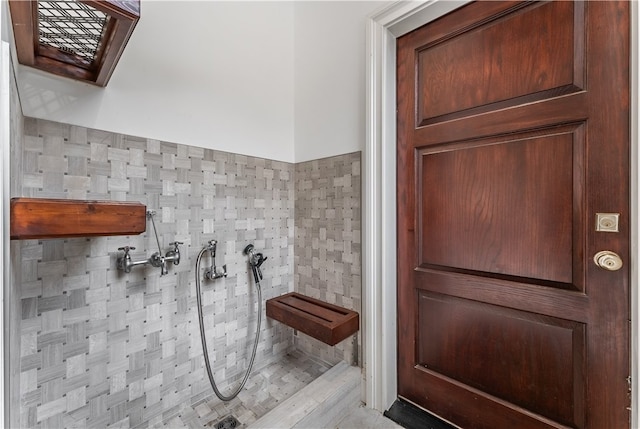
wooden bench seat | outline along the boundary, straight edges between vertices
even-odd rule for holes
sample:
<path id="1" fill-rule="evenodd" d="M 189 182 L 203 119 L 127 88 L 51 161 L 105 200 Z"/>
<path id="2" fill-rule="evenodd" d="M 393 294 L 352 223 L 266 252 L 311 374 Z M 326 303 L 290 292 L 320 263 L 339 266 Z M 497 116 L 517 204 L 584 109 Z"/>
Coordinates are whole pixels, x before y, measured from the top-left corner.
<path id="1" fill-rule="evenodd" d="M 357 312 L 294 292 L 266 300 L 266 315 L 304 333 L 332 346 L 349 337 L 359 330 L 359 316 Z"/>

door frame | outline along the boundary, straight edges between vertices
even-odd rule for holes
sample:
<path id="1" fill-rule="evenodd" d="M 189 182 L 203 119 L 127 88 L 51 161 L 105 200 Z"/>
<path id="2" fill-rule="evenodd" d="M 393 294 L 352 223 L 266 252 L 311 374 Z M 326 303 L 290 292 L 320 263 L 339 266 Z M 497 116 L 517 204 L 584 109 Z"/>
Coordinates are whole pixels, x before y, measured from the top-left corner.
<path id="1" fill-rule="evenodd" d="M 10 69 L 11 65 L 8 23 L 8 9 L 5 1 L 0 6 L 0 172 L 0 214 L 2 221 L 0 228 L 0 271 L 2 278 L 2 291 L 0 295 L 0 330 L 2 337 L 0 348 L 0 355 L 3 359 L 0 363 L 0 424 L 10 428 L 10 402 L 9 370 L 10 352 L 17 352 L 9 347 L 10 335 L 4 329 L 9 326 L 5 318 L 8 314 L 6 309 L 10 287 L 11 274 L 10 263 L 10 222 L 9 218 L 10 196 L 10 167 L 11 147 L 10 136 L 11 121 L 10 82 L 11 76 Z"/>
<path id="2" fill-rule="evenodd" d="M 397 1 L 373 13 L 367 20 L 366 49 L 366 138 L 363 169 L 363 222 L 364 228 L 363 243 L 364 377 L 365 381 L 364 398 L 368 407 L 384 412 L 397 398 L 397 343 L 396 224 L 396 55 L 395 44 L 397 38 L 469 2 L 465 1 L 425 0 L 408 2 Z M 630 116 L 631 136 L 631 229 L 630 277 L 631 291 L 631 380 L 638 380 L 640 322 L 639 318 L 640 298 L 637 288 L 640 283 L 640 271 L 638 267 L 640 236 L 639 202 L 640 154 L 638 150 L 639 106 L 640 91 L 638 85 L 640 46 L 638 26 L 640 22 L 640 8 L 636 2 L 631 2 L 631 30 L 630 63 L 631 112 Z M 638 382 L 631 383 L 631 429 L 640 427 L 638 411 L 640 403 Z"/>

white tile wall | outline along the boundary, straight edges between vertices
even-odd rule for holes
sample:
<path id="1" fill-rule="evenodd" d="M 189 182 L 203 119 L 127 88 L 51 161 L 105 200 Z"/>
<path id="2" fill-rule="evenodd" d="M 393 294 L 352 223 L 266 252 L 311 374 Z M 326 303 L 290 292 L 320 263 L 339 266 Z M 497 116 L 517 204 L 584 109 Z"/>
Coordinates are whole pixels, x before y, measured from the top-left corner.
<path id="1" fill-rule="evenodd" d="M 169 266 L 169 274 L 161 277 L 158 269 L 135 267 L 129 275 L 116 270 L 117 247 L 135 246 L 134 259 L 145 258 L 158 249 L 150 224 L 143 235 L 13 242 L 15 280 L 13 305 L 11 382 L 16 411 L 12 415 L 12 425 L 28 428 L 65 427 L 148 427 L 162 424 L 186 405 L 203 399 L 212 393 L 204 368 L 197 319 L 195 288 L 195 257 L 207 240 L 218 239 L 217 265 L 227 264 L 228 278 L 203 283 L 205 322 L 216 379 L 231 382 L 243 376 L 251 349 L 256 321 L 256 295 L 242 249 L 251 242 L 269 258 L 263 267 L 263 300 L 295 290 L 360 312 L 360 153 L 355 153 L 297 165 L 118 134 L 29 118 L 15 127 L 24 129 L 12 165 L 16 172 L 14 196 L 103 200 L 139 201 L 157 212 L 155 220 L 163 253 L 173 241 L 184 241 L 181 264 Z M 272 364 L 295 347 L 326 362 L 358 361 L 359 335 L 332 348 L 299 333 L 294 342 L 292 329 L 264 317 L 255 368 Z"/>

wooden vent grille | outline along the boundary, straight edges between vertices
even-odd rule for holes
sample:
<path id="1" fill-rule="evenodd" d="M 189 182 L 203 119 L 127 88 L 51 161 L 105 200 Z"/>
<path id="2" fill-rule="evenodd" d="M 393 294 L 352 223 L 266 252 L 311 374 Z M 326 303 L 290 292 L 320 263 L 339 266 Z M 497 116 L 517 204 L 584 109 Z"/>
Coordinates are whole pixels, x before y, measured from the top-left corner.
<path id="1" fill-rule="evenodd" d="M 19 63 L 61 76 L 105 86 L 112 74 L 126 44 L 140 16 L 140 0 L 115 0 L 37 1 L 9 0 L 17 53 Z"/>
<path id="2" fill-rule="evenodd" d="M 81 2 L 73 1 L 38 1 L 38 33 L 40 45 L 55 48 L 72 55 L 85 59 L 90 65 L 94 60 L 97 54 L 101 39 L 106 27 L 109 16 Z"/>

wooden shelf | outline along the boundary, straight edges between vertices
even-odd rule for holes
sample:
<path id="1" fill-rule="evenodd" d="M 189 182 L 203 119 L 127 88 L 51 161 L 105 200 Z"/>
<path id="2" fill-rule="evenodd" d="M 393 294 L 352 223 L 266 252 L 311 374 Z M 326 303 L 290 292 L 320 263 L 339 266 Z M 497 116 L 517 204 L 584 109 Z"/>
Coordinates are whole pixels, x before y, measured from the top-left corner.
<path id="1" fill-rule="evenodd" d="M 124 235 L 140 234 L 146 230 L 146 206 L 140 203 L 131 202 L 92 201 L 56 199 L 19 198 L 12 198 L 11 202 L 10 213 L 11 228 L 10 233 L 11 239 L 48 239 L 52 238 Z"/>
<path id="2" fill-rule="evenodd" d="M 359 316 L 357 312 L 300 294 L 293 292 L 266 301 L 266 315 L 304 333 L 332 346 L 354 334 L 359 330 Z"/>

